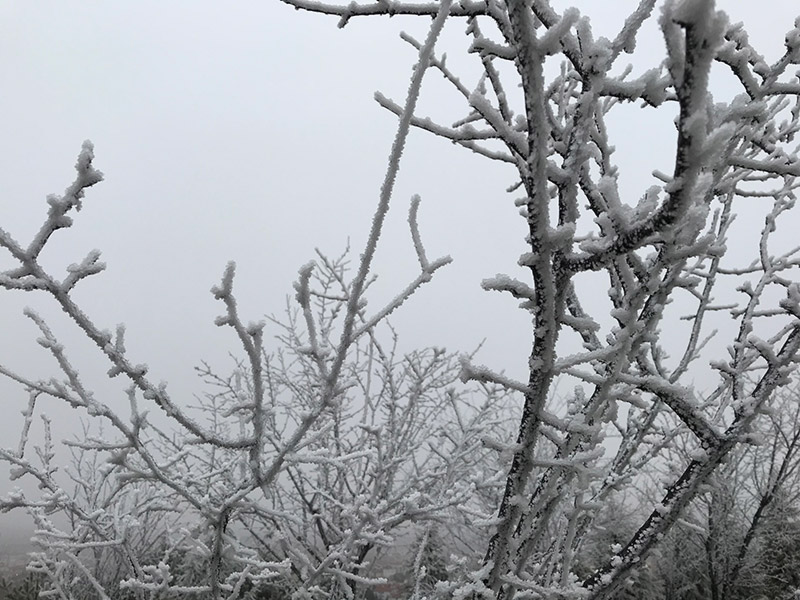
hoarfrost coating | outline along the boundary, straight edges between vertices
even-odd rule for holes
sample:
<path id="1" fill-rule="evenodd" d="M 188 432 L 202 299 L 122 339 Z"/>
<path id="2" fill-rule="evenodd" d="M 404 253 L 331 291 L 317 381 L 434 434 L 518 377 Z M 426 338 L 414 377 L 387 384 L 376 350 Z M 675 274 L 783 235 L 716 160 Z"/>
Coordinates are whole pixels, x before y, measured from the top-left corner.
<path id="1" fill-rule="evenodd" d="M 409 596 L 612 599 L 631 580 L 652 578 L 649 560 L 684 528 L 707 535 L 709 596 L 750 593 L 760 577 L 750 566 L 762 547 L 757 536 L 793 505 L 785 498 L 797 466 L 797 423 L 767 417 L 793 400 L 792 378 L 800 345 L 799 252 L 784 234 L 794 203 L 800 168 L 795 137 L 800 127 L 800 81 L 789 71 L 797 62 L 797 25 L 788 32 L 781 57 L 769 63 L 710 0 L 642 1 L 609 38 L 598 36 L 578 9 L 557 10 L 547 1 L 340 4 L 286 0 L 294 8 L 338 16 L 340 25 L 374 15 L 402 15 L 426 25 L 425 37 L 401 36 L 417 55 L 404 102 L 377 93 L 377 103 L 399 120 L 358 260 L 321 253 L 301 267 L 285 314 L 268 322 L 245 318 L 233 261 L 211 293 L 223 312 L 215 321 L 240 347 L 229 372 L 205 364 L 197 369 L 206 387 L 194 409 L 139 361 L 122 325 L 113 333 L 78 302 L 80 291 L 105 271 L 96 250 L 63 269 L 42 260 L 42 253 L 92 208 L 84 192 L 101 181 L 89 142 L 79 152 L 76 178 L 63 195 L 48 197 L 47 215 L 27 246 L 0 229 L 0 243 L 11 265 L 0 274 L 2 289 L 47 297 L 71 320 L 115 378 L 125 381 L 122 409 L 81 375 L 60 331 L 35 309 L 26 312 L 61 375 L 47 380 L 0 368 L 28 396 L 18 446 L 0 453 L 15 477 L 37 482 L 41 492 L 14 491 L 0 508 L 28 511 L 38 525 L 31 569 L 42 574 L 49 595 L 112 597 L 123 589 L 142 599 L 170 593 L 224 598 L 284 592 L 298 598 L 361 597 L 385 581 L 380 562 L 403 537 L 418 534 L 418 547 L 409 555 Z M 482 280 L 483 290 L 508 293 L 523 313 L 530 344 L 522 378 L 490 355 L 481 366 L 473 353 L 459 356 L 436 345 L 405 352 L 389 322 L 446 272 L 450 257 L 429 260 L 422 237 L 428 204 L 446 204 L 449 229 L 460 229 L 461 197 L 401 200 L 395 193 L 414 129 L 429 132 L 513 173 L 508 209 L 520 208 L 518 261 L 508 260 L 509 273 Z M 632 106 L 675 124 L 663 141 L 675 151 L 631 195 L 613 143 L 633 134 L 630 124 L 617 118 Z M 380 250 L 397 207 L 407 222 L 414 273 L 391 279 L 386 301 L 372 304 Z M 41 411 L 49 398 L 79 410 L 96 424 L 69 445 L 76 452 L 66 473 L 58 463 L 51 422 Z M 727 477 L 756 499 L 741 539 L 722 538 L 725 517 L 738 499 L 725 484 Z M 446 118 L 421 115 L 432 69 L 455 94 Z M 424 563 L 436 539 L 434 526 L 445 527 L 459 557 L 431 583 L 432 565 Z M 660 28 L 666 57 L 642 66 L 620 64 L 641 45 L 647 26 Z M 449 62 L 440 50 L 466 19 L 467 53 Z M 760 208 L 758 235 L 736 226 L 737 212 L 753 223 L 753 204 Z M 751 444 L 754 434 L 768 437 L 769 461 Z M 749 477 L 734 477 L 736 457 L 752 465 Z M 733 81 L 717 93 L 712 80 L 720 69 Z M 43 415 L 40 446 L 30 439 L 36 415 Z"/>

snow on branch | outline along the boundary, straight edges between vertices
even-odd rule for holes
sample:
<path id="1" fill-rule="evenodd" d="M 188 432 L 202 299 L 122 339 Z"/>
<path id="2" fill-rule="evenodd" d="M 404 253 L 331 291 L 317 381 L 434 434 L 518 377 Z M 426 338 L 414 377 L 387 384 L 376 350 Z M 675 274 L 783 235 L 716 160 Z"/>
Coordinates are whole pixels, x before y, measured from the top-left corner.
<path id="1" fill-rule="evenodd" d="M 320 253 L 301 268 L 274 341 L 265 340 L 265 323 L 244 321 L 234 294 L 235 264 L 230 262 L 212 292 L 224 309 L 216 325 L 232 328 L 242 355 L 226 375 L 206 365 L 197 370 L 208 390 L 187 408 L 128 355 L 124 325 L 112 332 L 97 326 L 71 296 L 78 283 L 105 268 L 96 250 L 55 277 L 38 260 L 55 231 L 70 227 L 88 188 L 101 180 L 88 142 L 79 155 L 76 179 L 62 196 L 51 196 L 43 226 L 27 246 L 0 229 L 0 245 L 15 264 L 0 274 L 0 288 L 48 294 L 95 345 L 113 377 L 125 379 L 127 415 L 118 414 L 83 382 L 47 323 L 31 311 L 43 347 L 57 363 L 63 378 L 40 381 L 0 366 L 0 374 L 26 391 L 22 431 L 17 448 L 0 451 L 14 476 L 34 480 L 43 492 L 36 498 L 16 490 L 0 503 L 0 510 L 25 509 L 36 519 L 39 548 L 31 567 L 47 576 L 49 595 L 112 597 L 121 587 L 144 598 L 163 594 L 206 595 L 215 598 L 290 593 L 298 598 L 359 597 L 386 579 L 372 567 L 409 532 L 420 533 L 422 542 L 408 562 L 415 593 L 498 599 L 552 597 L 610 600 L 639 577 L 652 576 L 648 555 L 676 531 L 702 532 L 692 511 L 722 494 L 716 474 L 752 443 L 796 368 L 800 346 L 800 262 L 784 233 L 800 182 L 796 138 L 800 130 L 800 85 L 787 69 L 798 62 L 798 25 L 790 29 L 783 54 L 771 65 L 710 0 L 639 0 L 611 40 L 595 36 L 588 18 L 572 7 L 559 14 L 548 0 L 337 3 L 284 0 L 294 8 L 337 16 L 341 27 L 357 16 L 422 16 L 429 28 L 424 42 L 402 36 L 418 53 L 404 103 L 376 94 L 377 102 L 399 119 L 365 247 L 350 272 L 347 254 L 331 259 Z M 366 310 L 374 263 L 411 126 L 514 169 L 522 248 L 518 273 L 483 279 L 483 290 L 509 293 L 525 312 L 531 343 L 524 377 L 504 375 L 512 368 L 481 366 L 437 347 L 403 353 L 390 319 L 450 258 L 429 259 L 421 231 L 418 196 L 412 197 L 407 222 L 419 271 L 381 308 Z M 674 138 L 652 142 L 671 145 L 670 159 L 629 199 L 613 143 L 619 105 L 636 103 L 645 117 L 625 112 L 625 127 L 649 127 L 651 115 L 676 115 Z M 58 469 L 48 420 L 42 421 L 44 444 L 36 446 L 32 432 L 47 398 L 76 408 L 105 428 L 69 442 L 75 460 L 68 472 Z M 442 123 L 416 115 L 423 78 L 433 68 L 454 92 L 453 110 Z M 658 21 L 667 57 L 641 69 L 621 63 L 650 19 Z M 466 49 L 475 71 L 434 51 L 447 20 L 465 18 Z M 433 531 L 445 529 L 462 555 L 430 581 Z M 763 228 L 748 240 L 735 218 L 741 203 L 763 215 Z M 708 77 L 715 63 L 722 64 L 737 88 L 728 98 Z M 176 429 L 162 430 L 147 416 L 152 402 Z M 58 528 L 47 515 L 66 513 L 73 529 Z M 791 448 L 794 432 L 784 431 L 780 442 Z"/>

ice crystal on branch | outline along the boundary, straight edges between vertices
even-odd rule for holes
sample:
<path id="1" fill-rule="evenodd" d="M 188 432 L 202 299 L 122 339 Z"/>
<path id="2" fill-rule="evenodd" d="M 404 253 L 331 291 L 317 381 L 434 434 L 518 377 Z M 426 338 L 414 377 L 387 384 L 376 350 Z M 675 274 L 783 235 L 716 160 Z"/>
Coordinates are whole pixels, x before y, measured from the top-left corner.
<path id="1" fill-rule="evenodd" d="M 103 270 L 97 251 L 55 276 L 38 259 L 53 233 L 70 226 L 88 188 L 100 181 L 90 143 L 80 153 L 77 178 L 62 196 L 51 196 L 44 224 L 27 247 L 0 229 L 0 244 L 16 265 L 0 274 L 0 288 L 49 295 L 96 346 L 111 375 L 128 380 L 128 416 L 97 398 L 69 361 L 66 350 L 43 320 L 29 312 L 64 379 L 43 382 L 0 368 L 27 391 L 25 423 L 17 449 L 0 452 L 16 476 L 34 479 L 43 492 L 39 499 L 13 492 L 0 508 L 27 508 L 37 521 L 40 552 L 31 567 L 46 576 L 53 596 L 109 595 L 123 589 L 144 598 L 173 594 L 234 598 L 245 594 L 290 593 L 296 598 L 357 597 L 388 580 L 371 570 L 408 529 L 424 532 L 412 556 L 415 597 L 612 599 L 633 582 L 656 586 L 652 562 L 684 527 L 706 538 L 710 590 L 762 581 L 745 558 L 760 548 L 759 528 L 768 510 L 791 511 L 784 493 L 796 468 L 796 424 L 766 418 L 788 392 L 800 347 L 799 250 L 782 246 L 779 236 L 794 208 L 800 165 L 795 138 L 800 128 L 800 81 L 788 69 L 798 62 L 798 24 L 785 37 L 785 53 L 770 65 L 712 0 L 642 0 L 611 39 L 594 37 L 590 21 L 573 8 L 559 14 L 547 0 L 337 3 L 283 0 L 295 8 L 338 16 L 340 25 L 372 15 L 421 16 L 431 26 L 424 41 L 402 36 L 417 54 L 405 101 L 375 97 L 399 121 L 367 240 L 354 269 L 321 253 L 301 269 L 276 340 L 265 340 L 263 323 L 243 320 L 235 299 L 233 262 L 212 292 L 224 309 L 216 324 L 230 329 L 244 352 L 229 375 L 201 367 L 208 393 L 200 399 L 202 424 L 126 351 L 122 326 L 114 337 L 82 311 L 70 294 L 80 281 Z M 515 170 L 522 274 L 483 279 L 484 290 L 505 292 L 519 302 L 531 325 L 527 376 L 520 380 L 435 347 L 401 354 L 387 319 L 451 260 L 429 258 L 421 234 L 418 196 L 411 200 L 407 221 L 419 271 L 382 307 L 367 303 L 373 267 L 409 132 L 413 126 Z M 666 112 L 675 118 L 671 163 L 654 172 L 634 198 L 623 193 L 612 142 L 615 110 L 639 104 L 643 115 Z M 77 464 L 68 475 L 81 492 L 67 493 L 45 420 L 45 445 L 32 449 L 28 437 L 42 397 L 56 398 L 104 424 L 104 432 L 75 442 Z M 735 502 L 723 483 L 736 458 L 759 454 L 751 441 L 761 434 L 771 449 L 769 474 L 753 465 L 756 505 L 742 534 L 723 552 L 720 524 Z M 473 86 L 435 50 L 441 31 L 453 22 L 466 21 L 469 54 L 480 74 Z M 423 77 L 436 69 L 458 95 L 447 123 L 417 115 Z M 648 20 L 659 26 L 667 56 L 639 72 L 622 64 Z M 430 580 L 424 552 L 434 531 L 458 541 L 461 554 Z M 765 207 L 757 240 L 738 239 L 735 218 L 742 201 Z M 731 97 L 712 97 L 709 75 L 716 66 L 729 70 L 739 87 Z M 149 404 L 168 416 L 176 432 L 161 431 L 146 417 Z M 71 518 L 72 530 L 61 530 L 47 515 L 61 510 Z M 721 340 L 728 354 L 712 354 Z M 562 380 L 573 392 L 558 392 Z"/>

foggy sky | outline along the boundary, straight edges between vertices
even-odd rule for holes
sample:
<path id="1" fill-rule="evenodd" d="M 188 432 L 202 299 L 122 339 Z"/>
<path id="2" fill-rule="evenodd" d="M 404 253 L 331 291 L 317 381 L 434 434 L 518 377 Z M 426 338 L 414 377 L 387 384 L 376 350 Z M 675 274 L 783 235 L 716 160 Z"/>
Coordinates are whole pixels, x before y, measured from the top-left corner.
<path id="1" fill-rule="evenodd" d="M 226 2 L 118 1 L 0 2 L 0 182 L 0 226 L 25 245 L 43 221 L 48 193 L 61 193 L 74 177 L 73 167 L 83 139 L 92 139 L 105 181 L 90 190 L 72 229 L 57 233 L 44 263 L 57 272 L 99 247 L 108 270 L 80 284 L 74 295 L 99 326 L 110 329 L 125 321 L 131 360 L 149 363 L 154 380 L 168 380 L 171 394 L 187 405 L 201 389 L 192 368 L 204 359 L 223 371 L 233 365 L 227 354 L 237 349 L 233 334 L 212 325 L 220 310 L 208 289 L 218 281 L 228 259 L 238 262 L 236 288 L 242 314 L 253 321 L 282 311 L 299 267 L 314 257 L 314 248 L 337 255 L 350 239 L 355 259 L 366 236 L 397 120 L 373 101 L 374 90 L 402 103 L 416 52 L 396 35 L 404 29 L 421 40 L 429 22 L 403 18 L 354 20 L 342 31 L 334 18 L 301 13 L 274 0 Z M 505 187 L 515 182 L 512 168 L 496 165 L 423 132 L 413 131 L 405 153 L 387 229 L 375 270 L 380 276 L 372 306 L 398 292 L 415 274 L 416 260 L 405 223 L 409 197 L 421 194 L 420 226 L 430 259 L 449 253 L 455 260 L 393 319 L 406 349 L 433 344 L 467 352 L 486 340 L 478 360 L 517 377 L 524 375 L 530 341 L 529 319 L 511 299 L 479 290 L 480 279 L 502 272 L 524 277 L 515 260 L 524 249 L 524 226 Z M 125 405 L 118 387 L 106 379 L 102 358 L 43 295 L 1 292 L 0 297 L 0 362 L 34 379 L 57 375 L 52 358 L 34 342 L 38 334 L 21 309 L 30 305 L 46 316 L 89 385 L 116 407 Z M 671 172 L 671 116 L 632 125 L 616 138 L 624 190 L 635 199 L 653 182 L 649 174 L 655 168 Z M 728 1 L 717 4 L 746 25 L 752 41 L 771 63 L 778 57 L 798 10 L 791 0 L 758 4 Z M 464 115 L 464 106 L 434 72 L 427 74 L 418 114 L 452 121 Z M 26 394 L 19 387 L 0 381 L 0 445 L 15 448 Z M 594 18 L 595 34 L 612 36 L 636 1 L 596 2 L 556 2 L 557 9 L 574 3 Z M 478 83 L 472 57 L 462 57 L 464 22 L 452 20 L 438 48 L 450 49 L 448 64 L 463 74 L 468 88 Z M 653 21 L 633 60 L 639 68 L 664 52 Z M 78 413 L 49 403 L 60 438 L 81 431 Z M 0 518 L 0 547 L 9 536 L 19 516 Z M 9 489 L 4 467 L 0 467 L 0 493 Z M 13 264 L 2 254 L 0 269 Z"/>

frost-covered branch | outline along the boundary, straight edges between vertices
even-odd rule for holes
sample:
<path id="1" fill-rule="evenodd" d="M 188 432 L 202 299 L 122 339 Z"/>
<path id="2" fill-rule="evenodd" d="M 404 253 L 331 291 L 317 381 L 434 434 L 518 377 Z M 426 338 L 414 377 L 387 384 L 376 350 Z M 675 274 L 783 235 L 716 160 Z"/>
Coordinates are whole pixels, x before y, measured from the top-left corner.
<path id="1" fill-rule="evenodd" d="M 69 597 L 84 589 L 112 596 L 109 584 L 90 564 L 116 564 L 117 585 L 144 599 L 167 593 L 231 598 L 249 592 L 292 591 L 298 598 L 355 597 L 383 579 L 372 569 L 404 533 L 417 530 L 422 541 L 411 561 L 417 597 L 429 575 L 424 558 L 435 530 L 458 540 L 463 554 L 427 593 L 494 600 L 518 598 L 611 599 L 632 578 L 645 577 L 652 552 L 682 528 L 709 533 L 707 557 L 719 556 L 720 515 L 732 501 L 718 481 L 734 456 L 746 456 L 764 417 L 793 376 L 800 347 L 800 294 L 797 249 L 783 235 L 795 203 L 800 161 L 795 139 L 800 131 L 800 82 L 788 70 L 799 61 L 800 29 L 790 28 L 782 55 L 770 64 L 710 0 L 642 0 L 620 24 L 613 39 L 595 38 L 589 20 L 572 7 L 560 13 L 547 1 L 335 3 L 284 0 L 294 8 L 337 16 L 342 27 L 355 17 L 405 15 L 432 19 L 425 42 L 402 36 L 418 56 L 403 104 L 376 93 L 378 103 L 399 119 L 373 221 L 352 274 L 345 259 L 318 258 L 302 267 L 273 347 L 265 337 L 265 324 L 243 321 L 234 296 L 232 263 L 212 292 L 225 308 L 216 324 L 230 327 L 244 355 L 227 375 L 206 365 L 199 371 L 207 387 L 197 412 L 169 394 L 126 352 L 123 326 L 114 335 L 96 326 L 70 295 L 81 281 L 104 270 L 96 250 L 55 278 L 37 260 L 55 231 L 69 227 L 87 188 L 100 181 L 88 143 L 78 159 L 78 177 L 62 197 L 51 197 L 43 226 L 27 247 L 0 229 L 0 245 L 16 264 L 0 274 L 0 289 L 49 294 L 96 347 L 114 375 L 127 380 L 130 415 L 123 416 L 93 395 L 44 320 L 29 313 L 65 379 L 43 381 L 0 367 L 0 374 L 23 387 L 28 397 L 18 449 L 0 453 L 16 475 L 35 479 L 45 492 L 38 500 L 15 492 L 1 506 L 27 509 L 36 517 L 44 550 L 35 566 L 51 580 L 51 593 Z M 409 212 L 410 247 L 420 268 L 386 305 L 367 311 L 366 298 L 407 135 L 413 126 L 514 170 L 522 242 L 518 270 L 482 280 L 482 288 L 514 299 L 531 325 L 526 375 L 507 376 L 508 366 L 477 366 L 437 347 L 402 353 L 387 319 L 451 260 L 428 258 L 414 197 Z M 648 179 L 627 179 L 641 190 L 627 198 L 614 146 L 619 107 L 637 104 L 641 118 L 625 112 L 626 127 L 649 127 L 651 115 L 676 115 L 674 137 L 653 142 L 671 146 L 671 158 Z M 69 495 L 53 462 L 52 439 L 37 449 L 28 439 L 44 401 L 54 399 L 80 410 L 108 429 L 71 443 L 80 457 L 71 479 L 81 493 Z M 732 580 L 736 581 L 779 482 L 795 472 L 796 431 L 776 427 L 768 475 L 753 475 L 765 508 L 754 509 L 752 533 L 743 533 Z M 415 114 L 427 70 L 437 70 L 454 93 L 453 112 L 444 123 Z M 641 71 L 623 63 L 649 20 L 658 20 L 666 55 Z M 463 20 L 471 67 L 455 68 L 433 49 L 449 22 Z M 604 542 L 609 509 L 624 504 L 628 518 L 614 542 Z M 144 404 L 156 405 L 178 429 L 169 433 L 149 422 Z M 715 90 L 710 74 L 716 63 L 732 75 L 736 91 Z M 763 220 L 760 230 L 740 226 L 736 217 L 743 203 Z M 151 553 L 143 549 L 150 518 L 165 527 Z M 63 511 L 74 519 L 72 532 L 47 522 L 48 511 Z M 120 506 L 134 506 L 141 523 L 124 520 Z"/>

